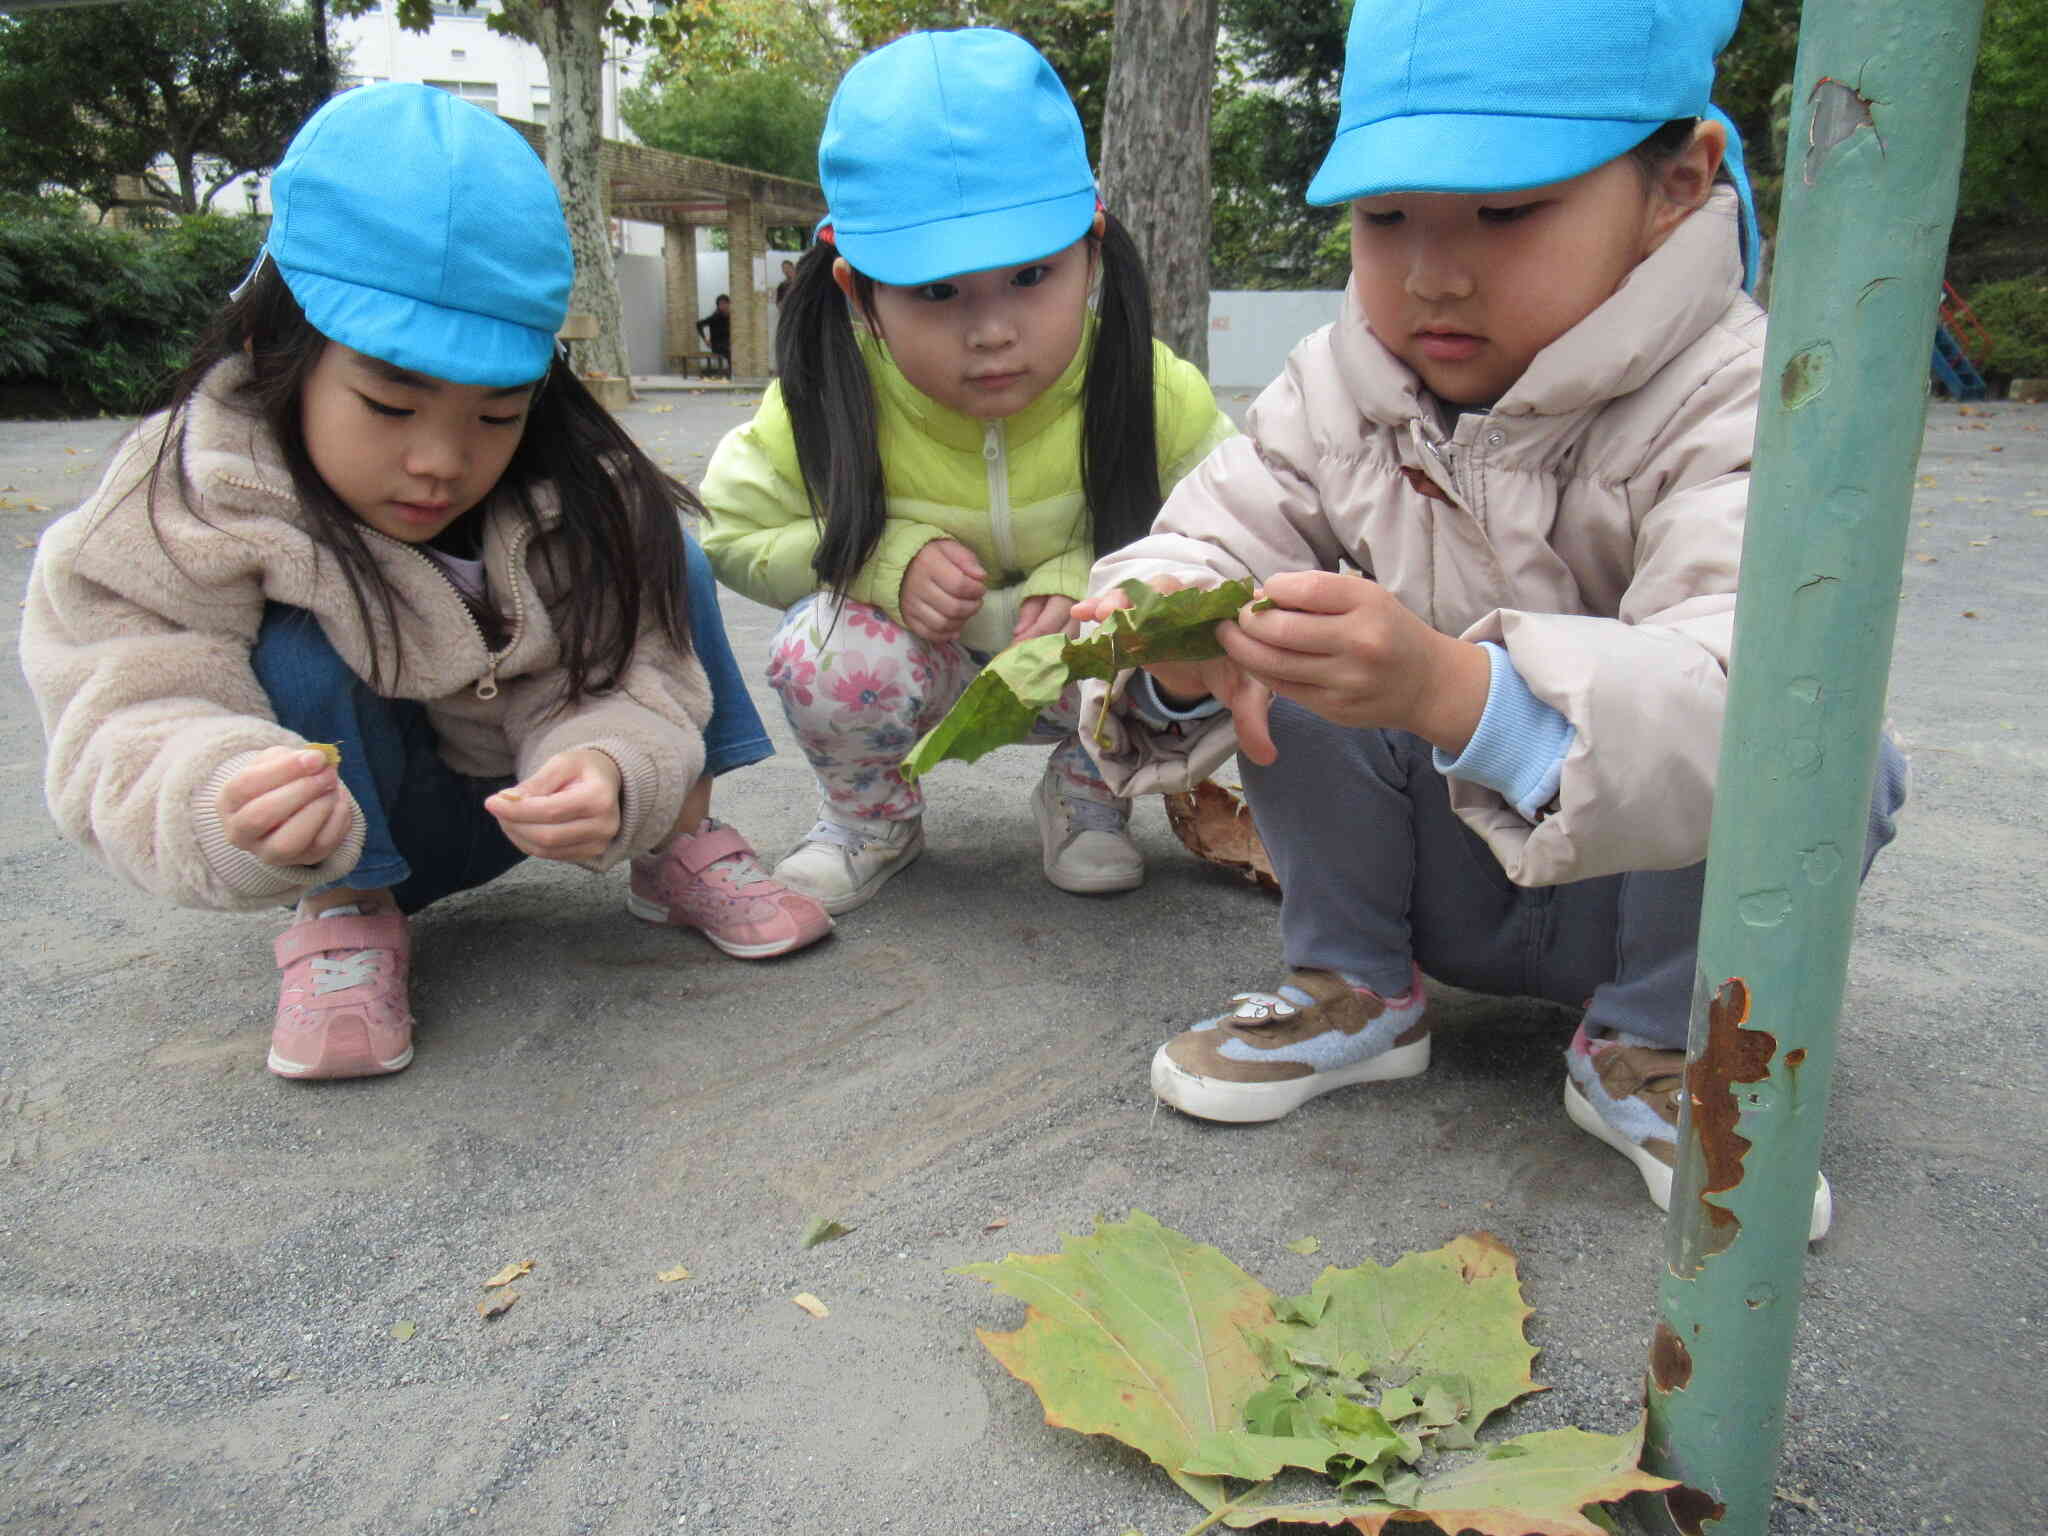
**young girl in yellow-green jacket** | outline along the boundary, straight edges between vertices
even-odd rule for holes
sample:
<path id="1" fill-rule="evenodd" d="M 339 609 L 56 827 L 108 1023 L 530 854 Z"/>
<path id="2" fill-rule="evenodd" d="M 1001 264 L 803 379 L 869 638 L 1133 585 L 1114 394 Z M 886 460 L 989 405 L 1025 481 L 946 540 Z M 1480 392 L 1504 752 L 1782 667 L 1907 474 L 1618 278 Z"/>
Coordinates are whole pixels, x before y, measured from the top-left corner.
<path id="1" fill-rule="evenodd" d="M 818 160 L 830 213 L 785 302 L 777 338 L 779 377 L 754 420 L 726 437 L 704 477 L 705 548 L 723 584 L 788 612 L 774 640 L 769 679 L 820 779 L 820 820 L 774 874 L 837 914 L 862 904 L 923 850 L 923 794 L 894 765 L 949 708 L 996 650 L 1064 628 L 1094 560 L 1145 533 L 1166 491 L 1233 430 L 1200 372 L 1152 339 L 1146 284 L 1134 244 L 1099 204 L 1076 111 L 1049 64 L 1024 40 L 994 29 L 912 34 L 865 57 L 845 77 L 830 109 Z M 1126 829 L 1130 802 L 1111 793 L 1077 738 L 1071 696 L 1041 717 L 1036 735 L 1054 751 L 1033 797 L 1047 879 L 1067 891 L 1118 892 L 1140 884 L 1144 864 Z"/>

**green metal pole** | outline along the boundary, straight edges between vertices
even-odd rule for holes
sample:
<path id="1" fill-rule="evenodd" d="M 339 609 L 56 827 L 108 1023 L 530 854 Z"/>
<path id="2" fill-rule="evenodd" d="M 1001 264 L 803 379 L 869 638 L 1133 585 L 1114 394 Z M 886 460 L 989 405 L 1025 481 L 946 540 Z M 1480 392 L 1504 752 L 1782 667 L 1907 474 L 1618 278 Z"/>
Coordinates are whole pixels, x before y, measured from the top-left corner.
<path id="1" fill-rule="evenodd" d="M 1761 1536 L 1768 1530 L 1809 1221 L 1881 722 L 1946 245 L 1954 213 L 1967 97 L 1985 0 L 1808 0 L 1803 12 L 1731 680 L 1709 853 L 1676 1180 L 1649 1377 L 1646 1465 L 1689 1486 L 1638 1511 L 1655 1530 L 1696 1536 Z"/>

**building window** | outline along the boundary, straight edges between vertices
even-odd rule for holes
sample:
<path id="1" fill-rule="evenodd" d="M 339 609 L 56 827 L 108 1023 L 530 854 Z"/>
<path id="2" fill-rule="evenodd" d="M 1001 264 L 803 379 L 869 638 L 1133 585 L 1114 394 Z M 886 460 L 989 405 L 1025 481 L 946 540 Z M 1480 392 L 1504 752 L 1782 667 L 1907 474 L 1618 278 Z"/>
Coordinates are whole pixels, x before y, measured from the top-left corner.
<path id="1" fill-rule="evenodd" d="M 537 89 L 530 93 L 528 120 L 536 125 L 544 126 L 549 122 L 550 110 L 550 95 L 546 89 Z"/>
<path id="2" fill-rule="evenodd" d="M 446 91 L 493 114 L 497 112 L 497 87 L 495 83 L 429 79 L 424 81 L 425 85 Z"/>

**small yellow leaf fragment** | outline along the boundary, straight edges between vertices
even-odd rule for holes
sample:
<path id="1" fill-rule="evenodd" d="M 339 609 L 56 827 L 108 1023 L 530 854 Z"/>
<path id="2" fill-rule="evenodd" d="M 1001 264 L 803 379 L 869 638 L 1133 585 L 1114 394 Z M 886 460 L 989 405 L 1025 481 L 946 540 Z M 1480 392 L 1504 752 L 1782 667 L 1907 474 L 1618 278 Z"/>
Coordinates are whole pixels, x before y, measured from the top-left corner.
<path id="1" fill-rule="evenodd" d="M 2038 518 L 2048 518 L 2048 507 L 2037 508 L 2031 509 L 2030 515 Z"/>
<path id="2" fill-rule="evenodd" d="M 339 767 L 342 755 L 338 743 L 318 742 L 309 742 L 307 747 L 321 755 L 329 767 Z"/>
<path id="3" fill-rule="evenodd" d="M 1937 484 L 1935 477 L 1930 475 L 1922 475 L 1917 478 L 1916 485 L 1921 488 L 1934 488 Z"/>
<path id="4" fill-rule="evenodd" d="M 416 1324 L 411 1321 L 401 1321 L 392 1325 L 389 1331 L 391 1338 L 403 1342 L 411 1339 L 416 1331 Z"/>
<path id="5" fill-rule="evenodd" d="M 835 1219 L 823 1216 L 812 1218 L 801 1239 L 801 1246 L 807 1249 L 848 1234 L 852 1230 Z"/>
<path id="6" fill-rule="evenodd" d="M 487 1320 L 501 1315 L 510 1309 L 520 1297 L 518 1292 L 503 1288 L 495 1294 L 476 1303 L 479 1316 Z"/>
<path id="7" fill-rule="evenodd" d="M 815 1318 L 822 1319 L 829 1316 L 829 1309 L 820 1299 L 810 1293 L 806 1292 L 798 1294 L 791 1298 L 795 1305 Z"/>
<path id="8" fill-rule="evenodd" d="M 672 1268 L 659 1272 L 656 1277 L 662 1284 L 671 1284 L 689 1278 L 691 1273 L 685 1266 L 677 1265 Z"/>
<path id="9" fill-rule="evenodd" d="M 1289 1242 L 1285 1245 L 1290 1251 L 1302 1255 L 1312 1255 L 1320 1250 L 1321 1244 L 1319 1237 L 1308 1235 Z"/>
<path id="10" fill-rule="evenodd" d="M 505 1286 L 531 1272 L 536 1264 L 531 1260 L 509 1262 L 499 1271 L 482 1283 L 485 1288 L 496 1288 Z"/>

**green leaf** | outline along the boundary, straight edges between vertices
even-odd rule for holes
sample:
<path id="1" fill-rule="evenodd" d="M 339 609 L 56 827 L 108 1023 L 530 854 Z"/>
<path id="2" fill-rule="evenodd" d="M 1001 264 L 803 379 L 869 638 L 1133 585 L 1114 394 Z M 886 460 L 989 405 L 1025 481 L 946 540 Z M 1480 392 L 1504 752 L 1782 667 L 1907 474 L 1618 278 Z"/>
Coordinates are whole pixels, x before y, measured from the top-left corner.
<path id="1" fill-rule="evenodd" d="M 1131 599 L 1131 607 L 1112 611 L 1095 631 L 1065 646 L 1064 658 L 1073 676 L 1108 680 L 1124 669 L 1155 662 L 1204 660 L 1223 654 L 1214 632 L 1217 622 L 1234 617 L 1252 600 L 1254 588 L 1249 580 L 1232 580 L 1212 588 L 1189 588 L 1163 594 L 1138 579 L 1123 581 L 1118 589 Z"/>
<path id="2" fill-rule="evenodd" d="M 821 1216 L 813 1219 L 806 1228 L 801 1241 L 801 1247 L 808 1249 L 825 1242 L 848 1234 L 852 1229 L 831 1218 Z"/>
<path id="3" fill-rule="evenodd" d="M 1307 1378 L 1294 1374 L 1271 1381 L 1248 1400 L 1245 1409 L 1245 1424 L 1254 1433 L 1278 1437 L 1312 1435 L 1314 1426 L 1312 1417 L 1297 1395 Z"/>
<path id="4" fill-rule="evenodd" d="M 1212 1511 L 1225 1501 L 1222 1484 L 1180 1471 L 1205 1436 L 1240 1429 L 1247 1403 L 1269 1376 L 1245 1335 L 1272 1322 L 1271 1293 L 1214 1248 L 1198 1244 L 1135 1210 L 1126 1221 L 1100 1224 L 1090 1237 L 1065 1237 L 1058 1255 L 1011 1255 L 1001 1261 L 970 1264 L 953 1271 L 981 1279 L 1030 1305 L 1024 1327 L 1006 1335 L 978 1329 L 978 1336 L 1007 1370 L 1036 1390 L 1051 1425 L 1118 1438 L 1163 1466 L 1188 1493 Z"/>
<path id="5" fill-rule="evenodd" d="M 1276 1476 L 1283 1468 L 1293 1466 L 1321 1473 L 1333 1457 L 1340 1455 L 1341 1447 L 1329 1441 L 1311 1437 L 1262 1435 L 1240 1430 L 1203 1436 L 1183 1470 L 1193 1475 L 1226 1477 L 1251 1482 L 1263 1482 Z"/>
<path id="6" fill-rule="evenodd" d="M 1641 1423 L 1631 1433 L 1604 1435 L 1573 1428 L 1532 1433 L 1502 1444 L 1514 1448 L 1509 1457 L 1477 1456 L 1421 1474 L 1412 1484 L 1400 1473 L 1390 1475 L 1392 1497 L 1351 1503 L 1336 1495 L 1299 1499 L 1259 1492 L 1234 1501 L 1222 1522 L 1241 1530 L 1273 1520 L 1328 1525 L 1348 1524 L 1370 1536 L 1394 1526 L 1396 1534 L 1412 1530 L 1416 1513 L 1426 1514 L 1442 1530 L 1488 1536 L 1602 1536 L 1602 1526 L 1586 1513 L 1587 1507 L 1617 1501 L 1640 1491 L 1659 1491 L 1675 1483 L 1640 1471 Z"/>
<path id="7" fill-rule="evenodd" d="M 1527 1344 L 1522 1328 L 1531 1311 L 1521 1297 L 1513 1255 L 1486 1234 L 1470 1234 L 1430 1252 L 1409 1254 L 1387 1268 L 1369 1261 L 1349 1270 L 1325 1269 L 1308 1297 L 1276 1301 L 1276 1316 L 1298 1318 L 1311 1309 L 1301 1303 L 1318 1298 L 1322 1304 L 1319 1322 L 1275 1321 L 1272 1332 L 1294 1361 L 1329 1368 L 1328 1362 L 1359 1355 L 1383 1383 L 1406 1384 L 1409 1392 L 1396 1410 L 1416 1402 L 1424 1422 L 1475 1429 L 1499 1408 L 1538 1388 L 1528 1370 L 1537 1350 Z"/>
<path id="8" fill-rule="evenodd" d="M 1067 641 L 1060 634 L 1036 637 L 998 653 L 970 684 L 946 715 L 912 747 L 899 766 L 903 777 L 913 780 L 946 759 L 973 762 L 995 748 L 1025 739 L 1038 716 L 1057 701 L 1071 679 L 1060 654 Z"/>
<path id="9" fill-rule="evenodd" d="M 1304 1256 L 1316 1254 L 1321 1248 L 1320 1238 L 1310 1235 L 1289 1242 L 1284 1245 L 1291 1251 Z"/>

